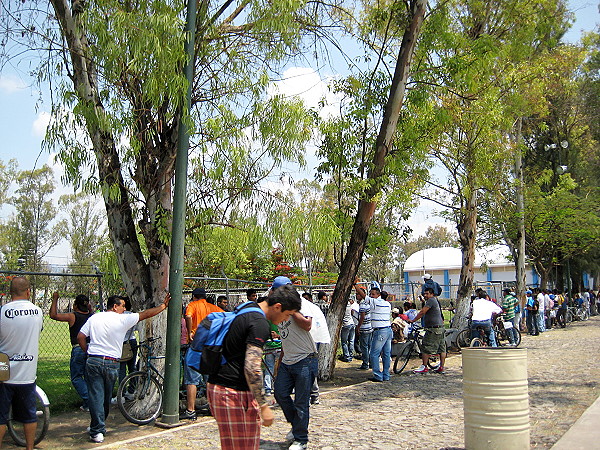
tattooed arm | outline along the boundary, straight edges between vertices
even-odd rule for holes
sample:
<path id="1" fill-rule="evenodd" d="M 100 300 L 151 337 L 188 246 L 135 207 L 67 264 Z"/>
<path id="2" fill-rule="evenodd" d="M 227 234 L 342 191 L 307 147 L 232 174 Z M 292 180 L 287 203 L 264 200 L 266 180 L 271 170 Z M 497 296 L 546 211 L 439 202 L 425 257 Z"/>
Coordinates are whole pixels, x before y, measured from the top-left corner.
<path id="1" fill-rule="evenodd" d="M 260 407 L 260 413 L 262 420 L 262 424 L 265 426 L 270 426 L 273 422 L 273 412 L 266 401 L 262 390 L 263 382 L 263 375 L 261 366 L 262 358 L 262 348 L 248 344 L 246 348 L 244 370 L 245 377 L 251 392 L 252 392 Z"/>

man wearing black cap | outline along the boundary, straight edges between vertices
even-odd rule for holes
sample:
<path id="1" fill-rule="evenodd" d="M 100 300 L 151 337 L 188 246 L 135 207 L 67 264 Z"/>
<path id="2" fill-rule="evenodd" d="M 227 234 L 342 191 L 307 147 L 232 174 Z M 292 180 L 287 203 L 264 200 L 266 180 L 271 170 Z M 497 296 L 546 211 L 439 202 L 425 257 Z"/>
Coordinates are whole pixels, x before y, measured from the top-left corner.
<path id="1" fill-rule="evenodd" d="M 186 308 L 185 317 L 186 327 L 188 331 L 188 343 L 191 343 L 199 323 L 212 312 L 219 312 L 223 309 L 206 301 L 207 294 L 205 288 L 195 288 L 192 293 L 192 300 Z M 184 364 L 184 384 L 186 384 L 187 400 L 186 412 L 180 418 L 191 420 L 196 420 L 195 402 L 197 393 L 197 385 L 203 383 L 201 374 Z"/>

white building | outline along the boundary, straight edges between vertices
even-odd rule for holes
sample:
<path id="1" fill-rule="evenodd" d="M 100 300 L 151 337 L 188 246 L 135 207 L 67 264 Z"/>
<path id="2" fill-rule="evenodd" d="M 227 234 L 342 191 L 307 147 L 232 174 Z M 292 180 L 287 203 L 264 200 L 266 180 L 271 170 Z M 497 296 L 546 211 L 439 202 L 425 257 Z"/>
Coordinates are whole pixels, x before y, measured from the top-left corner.
<path id="1" fill-rule="evenodd" d="M 423 274 L 428 273 L 432 275 L 433 279 L 441 285 L 443 290 L 441 297 L 450 298 L 456 292 L 450 287 L 458 285 L 462 261 L 462 253 L 460 249 L 449 247 L 434 248 L 418 251 L 409 256 L 404 265 L 404 278 L 405 286 L 422 281 Z M 514 263 L 509 259 L 510 253 L 506 247 L 494 247 L 476 251 L 474 274 L 474 285 L 481 285 L 494 282 L 514 282 L 516 278 Z M 539 282 L 538 273 L 527 263 L 526 268 L 526 286 L 537 286 Z"/>

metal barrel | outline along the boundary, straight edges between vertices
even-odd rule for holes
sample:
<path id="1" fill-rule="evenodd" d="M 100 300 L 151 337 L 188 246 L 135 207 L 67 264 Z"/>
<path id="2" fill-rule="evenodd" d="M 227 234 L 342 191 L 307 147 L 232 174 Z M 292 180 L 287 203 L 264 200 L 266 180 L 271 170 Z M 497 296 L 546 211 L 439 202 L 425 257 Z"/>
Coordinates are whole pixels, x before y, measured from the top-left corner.
<path id="1" fill-rule="evenodd" d="M 493 449 L 509 449 L 514 450 L 530 448 L 529 405 L 527 370 L 527 349 L 507 348 L 466 348 L 462 350 L 464 402 L 465 444 L 466 450 Z"/>

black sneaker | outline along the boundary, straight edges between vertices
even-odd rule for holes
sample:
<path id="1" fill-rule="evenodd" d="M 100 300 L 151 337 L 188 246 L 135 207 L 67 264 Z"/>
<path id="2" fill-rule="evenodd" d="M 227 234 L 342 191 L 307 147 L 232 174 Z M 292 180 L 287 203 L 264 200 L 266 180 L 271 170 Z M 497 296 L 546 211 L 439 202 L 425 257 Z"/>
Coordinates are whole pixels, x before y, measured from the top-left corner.
<path id="1" fill-rule="evenodd" d="M 315 405 L 321 404 L 318 396 L 311 396 L 310 399 L 310 404 Z"/>
<path id="2" fill-rule="evenodd" d="M 194 421 L 197 419 L 197 415 L 195 409 L 194 411 L 190 411 L 186 409 L 180 416 L 179 418 L 182 420 L 189 420 Z"/>

